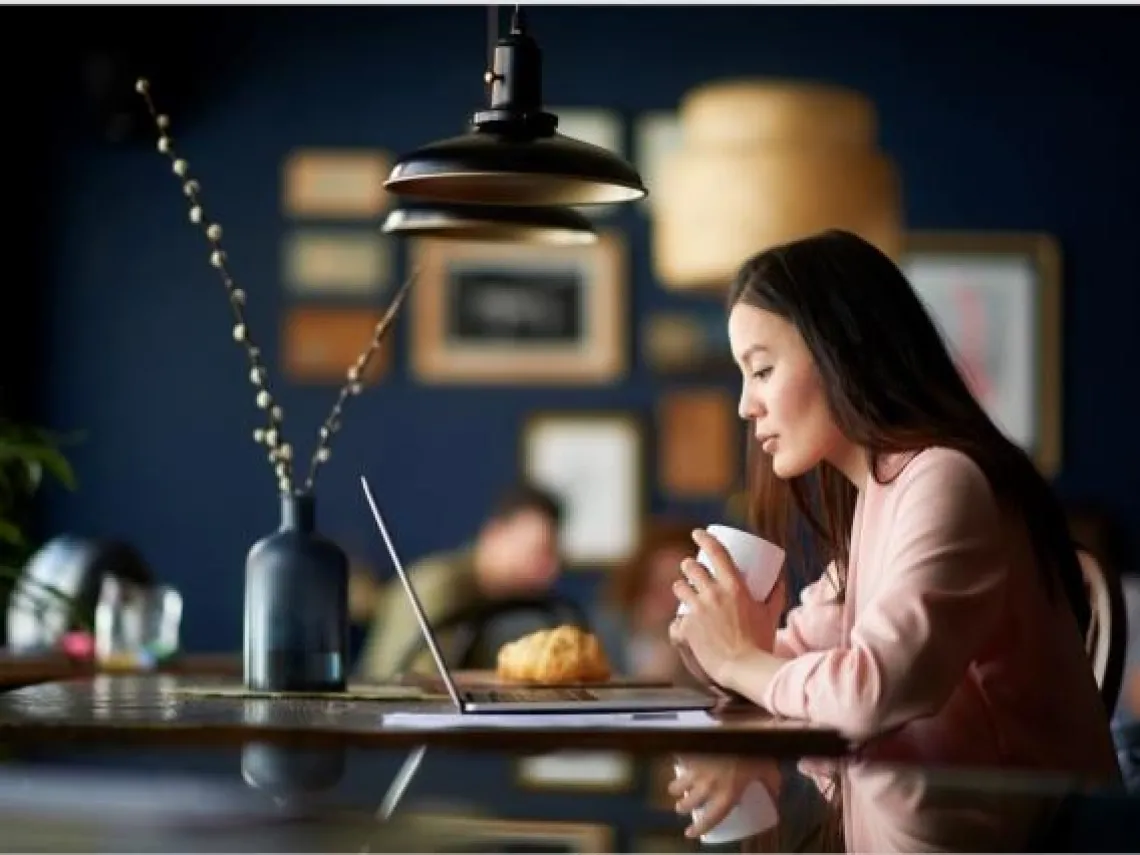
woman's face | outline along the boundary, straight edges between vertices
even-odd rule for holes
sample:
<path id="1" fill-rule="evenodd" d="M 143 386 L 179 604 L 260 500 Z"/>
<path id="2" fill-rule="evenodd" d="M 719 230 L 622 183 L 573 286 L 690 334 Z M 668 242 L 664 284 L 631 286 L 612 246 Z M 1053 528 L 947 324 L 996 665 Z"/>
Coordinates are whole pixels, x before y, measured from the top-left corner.
<path id="1" fill-rule="evenodd" d="M 732 352 L 743 378 L 739 416 L 752 424 L 752 431 L 763 452 L 771 456 L 773 471 L 778 478 L 787 479 L 806 473 L 825 459 L 845 472 L 849 470 L 848 462 L 855 457 L 855 449 L 835 425 L 818 371 L 807 345 L 796 327 L 780 316 L 759 308 L 739 303 L 729 313 L 728 331 Z"/>

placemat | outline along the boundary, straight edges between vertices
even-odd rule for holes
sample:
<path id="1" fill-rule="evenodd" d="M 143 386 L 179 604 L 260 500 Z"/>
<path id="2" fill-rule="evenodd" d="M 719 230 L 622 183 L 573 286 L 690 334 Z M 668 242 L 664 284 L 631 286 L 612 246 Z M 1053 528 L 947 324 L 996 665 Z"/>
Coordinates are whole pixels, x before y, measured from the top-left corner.
<path id="1" fill-rule="evenodd" d="M 421 686 L 386 684 L 361 684 L 349 685 L 343 692 L 301 691 L 271 691 L 250 689 L 241 684 L 226 683 L 225 684 L 180 685 L 169 689 L 170 693 L 201 697 L 256 698 L 312 698 L 330 700 L 390 701 L 439 701 L 448 699 L 445 694 L 433 692 Z"/>

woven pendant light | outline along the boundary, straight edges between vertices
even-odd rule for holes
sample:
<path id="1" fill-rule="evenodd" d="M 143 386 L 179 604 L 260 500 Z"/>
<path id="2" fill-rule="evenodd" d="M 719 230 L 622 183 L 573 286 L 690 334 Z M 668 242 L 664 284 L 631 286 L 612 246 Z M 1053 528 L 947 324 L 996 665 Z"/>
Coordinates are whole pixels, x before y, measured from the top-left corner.
<path id="1" fill-rule="evenodd" d="M 862 94 L 837 87 L 778 81 L 746 80 L 711 83 L 685 96 L 680 109 L 682 147 L 664 157 L 653 208 L 653 264 L 662 284 L 677 289 L 722 289 L 747 257 L 768 247 L 830 228 L 843 228 L 859 234 L 896 258 L 902 243 L 902 203 L 899 182 L 892 163 L 876 146 L 877 122 L 873 105 Z"/>

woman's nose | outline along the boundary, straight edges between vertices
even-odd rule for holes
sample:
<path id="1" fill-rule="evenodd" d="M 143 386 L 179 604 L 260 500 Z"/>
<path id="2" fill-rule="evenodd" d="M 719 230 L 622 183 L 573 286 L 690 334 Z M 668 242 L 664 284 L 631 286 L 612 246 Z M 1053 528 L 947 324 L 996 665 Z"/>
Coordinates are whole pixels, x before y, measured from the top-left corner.
<path id="1" fill-rule="evenodd" d="M 742 392 L 738 405 L 738 414 L 742 420 L 753 420 L 759 417 L 762 411 L 758 398 L 746 390 Z"/>

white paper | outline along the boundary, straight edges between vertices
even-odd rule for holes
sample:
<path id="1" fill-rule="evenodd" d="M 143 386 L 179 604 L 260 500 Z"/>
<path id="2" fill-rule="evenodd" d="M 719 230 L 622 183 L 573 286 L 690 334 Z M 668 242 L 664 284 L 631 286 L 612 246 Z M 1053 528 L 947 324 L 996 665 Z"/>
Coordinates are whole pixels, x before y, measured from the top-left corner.
<path id="1" fill-rule="evenodd" d="M 721 723 L 704 710 L 675 712 L 607 713 L 517 713 L 481 714 L 395 712 L 381 715 L 384 728 L 397 728 L 418 730 L 472 728 L 495 728 L 514 729 L 541 728 L 552 729 L 581 728 L 676 729 L 698 727 L 718 727 Z"/>

